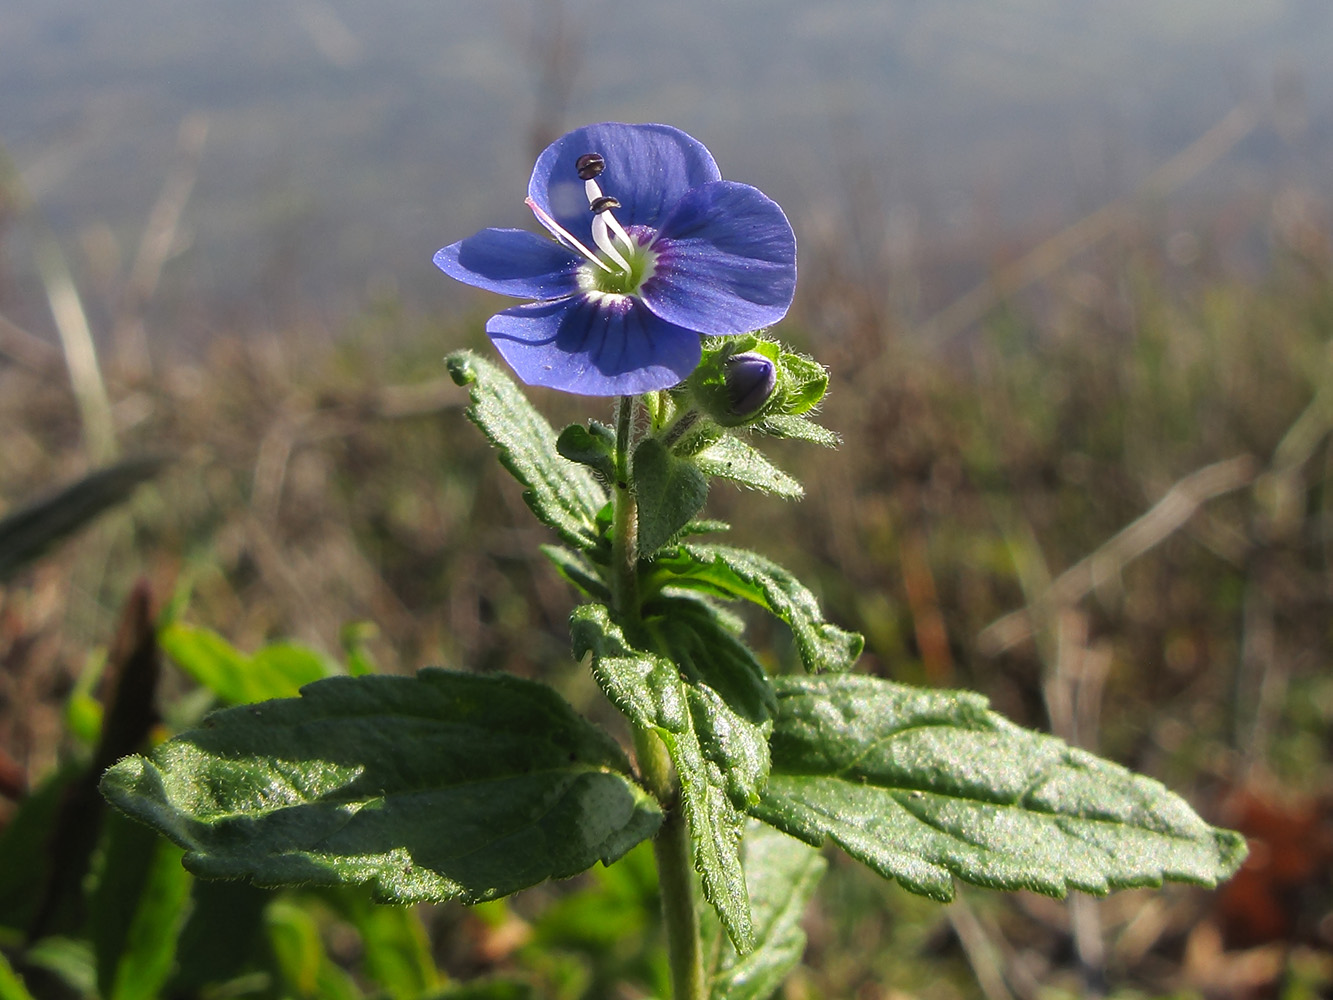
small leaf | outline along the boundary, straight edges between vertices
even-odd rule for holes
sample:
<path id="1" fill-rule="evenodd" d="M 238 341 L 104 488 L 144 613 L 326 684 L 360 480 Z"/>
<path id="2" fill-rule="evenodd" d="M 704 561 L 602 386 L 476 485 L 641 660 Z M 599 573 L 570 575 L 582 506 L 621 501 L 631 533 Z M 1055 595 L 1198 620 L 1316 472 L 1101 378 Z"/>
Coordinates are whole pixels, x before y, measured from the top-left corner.
<path id="1" fill-rule="evenodd" d="M 605 493 L 587 469 L 556 454 L 556 432 L 503 372 L 471 351 L 459 351 L 447 358 L 448 371 L 456 384 L 468 387 L 472 403 L 466 415 L 499 450 L 500 463 L 525 487 L 523 498 L 537 518 L 557 532 L 565 543 L 584 549 L 596 548 L 599 538 L 595 518 L 606 501 Z"/>
<path id="2" fill-rule="evenodd" d="M 164 652 L 188 675 L 224 702 L 238 704 L 295 696 L 303 686 L 333 673 L 333 666 L 318 653 L 292 644 L 280 643 L 261 648 L 252 658 L 237 650 L 224 638 L 211 630 L 174 621 L 159 631 L 158 641 Z"/>
<path id="3" fill-rule="evenodd" d="M 654 553 L 679 533 L 703 506 L 708 492 L 708 481 L 692 461 L 675 456 L 656 438 L 646 438 L 637 447 L 633 456 L 633 477 L 638 506 L 638 531 L 639 551 L 646 557 Z"/>
<path id="4" fill-rule="evenodd" d="M 916 893 L 943 901 L 953 898 L 953 877 L 984 887 L 1008 890 L 1026 889 L 1061 897 L 1071 888 L 1098 894 L 1170 880 L 1212 886 L 1236 871 L 1247 852 L 1241 835 L 1211 827 L 1159 783 L 1042 734 L 1022 730 L 987 709 L 986 699 L 970 693 L 921 690 L 866 676 L 777 677 L 779 711 L 772 740 L 773 772 L 753 815 L 814 845 L 831 838 L 852 856 Z"/>
<path id="5" fill-rule="evenodd" d="M 483 676 L 428 669 L 415 676 L 335 677 L 306 686 L 301 697 L 225 710 L 156 749 L 151 758 L 128 757 L 105 773 L 101 790 L 113 804 L 164 833 L 187 851 L 186 867 L 209 878 L 248 878 L 260 885 L 367 883 L 379 899 L 394 902 L 494 899 L 548 878 L 570 877 L 600 860 L 608 863 L 654 832 L 661 817 L 656 803 L 627 777 L 629 763 L 611 738 L 581 718 L 548 687 L 506 675 Z"/>
<path id="6" fill-rule="evenodd" d="M 564 427 L 557 439 L 557 449 L 560 455 L 570 461 L 587 466 L 600 476 L 603 481 L 609 482 L 615 479 L 615 434 L 614 429 L 592 420 L 587 427 L 575 424 Z"/>
<path id="7" fill-rule="evenodd" d="M 724 944 L 719 948 L 713 927 L 705 927 L 705 953 L 715 955 L 710 1000 L 768 1000 L 779 988 L 794 967 L 800 963 L 807 939 L 801 925 L 804 912 L 828 865 L 819 851 L 762 823 L 752 821 L 747 826 L 744 839 L 744 861 L 756 932 L 756 950 L 743 957 Z"/>
<path id="8" fill-rule="evenodd" d="M 28 990 L 24 981 L 13 969 L 5 955 L 0 954 L 0 1000 L 35 1000 Z"/>
<path id="9" fill-rule="evenodd" d="M 666 586 L 682 587 L 730 600 L 746 600 L 770 611 L 790 626 L 802 661 L 808 671 L 844 671 L 851 668 L 863 648 L 864 640 L 859 634 L 846 631 L 824 621 L 814 595 L 782 567 L 752 552 L 720 545 L 681 544 L 675 554 L 660 556 L 650 563 L 642 592 L 649 597 Z"/>
<path id="10" fill-rule="evenodd" d="M 841 443 L 840 436 L 803 416 L 775 414 L 769 416 L 754 426 L 756 430 L 774 437 L 803 440 L 829 447 L 838 447 Z"/>
<path id="11" fill-rule="evenodd" d="M 728 748 L 717 744 L 715 731 L 703 734 L 711 743 L 706 753 L 694 720 L 711 707 L 700 702 L 703 686 L 685 684 L 670 659 L 631 647 L 602 605 L 585 605 L 575 610 L 570 622 L 575 656 L 593 652 L 593 673 L 604 692 L 637 728 L 656 731 L 667 747 L 680 780 L 682 802 L 691 837 L 695 865 L 701 876 L 705 896 L 717 911 L 732 941 L 744 952 L 753 946 L 753 931 L 739 849 L 743 818 L 728 793 L 727 778 L 716 761 L 727 756 Z"/>
<path id="12" fill-rule="evenodd" d="M 801 415 L 814 407 L 824 398 L 829 380 L 828 370 L 809 357 L 784 350 L 779 357 L 779 364 L 784 374 L 783 383 L 786 394 L 780 411 L 787 415 Z"/>
<path id="13" fill-rule="evenodd" d="M 705 475 L 731 480 L 741 485 L 787 499 L 800 499 L 804 494 L 803 488 L 797 480 L 770 463 L 762 453 L 730 434 L 726 434 L 693 457 L 693 461 Z"/>
<path id="14" fill-rule="evenodd" d="M 611 600 L 610 590 L 594 564 L 583 555 L 561 546 L 547 544 L 540 547 L 541 551 L 553 564 L 564 579 L 585 595 L 596 601 L 607 603 Z"/>

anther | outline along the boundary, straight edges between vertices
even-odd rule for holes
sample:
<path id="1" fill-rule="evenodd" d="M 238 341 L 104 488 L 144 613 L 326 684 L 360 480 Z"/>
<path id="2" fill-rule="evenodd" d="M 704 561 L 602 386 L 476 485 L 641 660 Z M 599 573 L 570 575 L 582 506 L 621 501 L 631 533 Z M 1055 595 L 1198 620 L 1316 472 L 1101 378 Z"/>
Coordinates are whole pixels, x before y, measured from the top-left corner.
<path id="1" fill-rule="evenodd" d="M 581 180 L 588 181 L 600 175 L 605 168 L 605 159 L 600 153 L 588 153 L 579 157 L 575 164 L 577 175 Z"/>
<path id="2" fill-rule="evenodd" d="M 589 207 L 592 212 L 599 215 L 604 212 L 621 207 L 621 203 L 613 196 L 604 195 L 592 201 Z"/>

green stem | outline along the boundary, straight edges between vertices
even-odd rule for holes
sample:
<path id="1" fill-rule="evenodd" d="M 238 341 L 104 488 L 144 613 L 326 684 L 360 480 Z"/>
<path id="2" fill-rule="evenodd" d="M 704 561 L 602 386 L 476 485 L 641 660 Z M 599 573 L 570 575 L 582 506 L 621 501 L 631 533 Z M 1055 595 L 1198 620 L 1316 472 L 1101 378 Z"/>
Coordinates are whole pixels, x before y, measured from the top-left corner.
<path id="1" fill-rule="evenodd" d="M 645 785 L 662 806 L 665 817 L 654 842 L 674 1000 L 704 1000 L 706 994 L 699 923 L 694 898 L 694 880 L 689 832 L 680 802 L 680 786 L 665 745 L 653 730 L 634 728 L 634 742 L 640 773 Z M 631 486 L 630 453 L 635 399 L 621 396 L 618 404 L 613 507 L 611 584 L 612 608 L 624 628 L 633 628 L 641 619 L 637 583 L 637 506 Z"/>

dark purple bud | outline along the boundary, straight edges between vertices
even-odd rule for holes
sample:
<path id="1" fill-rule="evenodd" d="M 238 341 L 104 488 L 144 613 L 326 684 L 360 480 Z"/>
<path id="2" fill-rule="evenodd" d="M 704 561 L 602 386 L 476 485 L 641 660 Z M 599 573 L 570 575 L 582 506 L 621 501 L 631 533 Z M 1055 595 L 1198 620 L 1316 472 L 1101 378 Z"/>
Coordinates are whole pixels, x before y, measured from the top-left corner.
<path id="1" fill-rule="evenodd" d="M 608 210 L 621 207 L 621 203 L 613 196 L 604 195 L 595 199 L 590 205 L 590 210 L 595 213 L 599 214 Z"/>
<path id="2" fill-rule="evenodd" d="M 777 376 L 775 363 L 758 352 L 747 352 L 731 356 L 726 360 L 724 374 L 725 385 L 732 412 L 735 416 L 744 417 L 756 412 L 766 403 L 776 387 Z"/>
<path id="3" fill-rule="evenodd" d="M 577 159 L 575 165 L 578 177 L 582 180 L 590 180 L 601 174 L 605 168 L 605 161 L 602 155 L 597 153 L 586 153 Z"/>

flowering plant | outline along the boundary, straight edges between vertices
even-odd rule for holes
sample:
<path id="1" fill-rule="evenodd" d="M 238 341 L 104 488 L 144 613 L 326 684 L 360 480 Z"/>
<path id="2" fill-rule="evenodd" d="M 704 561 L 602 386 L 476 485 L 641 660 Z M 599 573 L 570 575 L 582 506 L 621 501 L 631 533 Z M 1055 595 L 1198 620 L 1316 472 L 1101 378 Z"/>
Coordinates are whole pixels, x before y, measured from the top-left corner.
<path id="1" fill-rule="evenodd" d="M 779 208 L 752 187 L 722 181 L 706 148 L 666 126 L 602 124 L 570 132 L 539 157 L 528 201 L 555 241 L 517 230 L 486 230 L 437 253 L 439 267 L 472 285 L 536 300 L 497 313 L 486 329 L 522 381 L 582 394 L 618 396 L 613 423 L 574 424 L 557 433 L 499 368 L 469 351 L 450 356 L 449 373 L 470 395 L 469 417 L 495 445 L 533 512 L 560 540 L 542 550 L 583 599 L 571 618 L 572 646 L 632 731 L 634 757 L 544 685 L 515 677 L 427 669 L 415 676 L 339 676 L 304 686 L 299 697 L 225 710 L 145 756 L 129 757 L 108 770 L 101 787 L 110 800 L 179 843 L 193 872 L 269 885 L 363 883 L 384 901 L 490 900 L 615 859 L 651 839 L 659 876 L 672 996 L 679 1000 L 757 1000 L 772 993 L 802 956 L 801 913 L 825 866 L 818 849 L 828 841 L 914 893 L 948 901 L 956 881 L 1057 895 L 1183 881 L 1210 886 L 1235 871 L 1246 851 L 1239 835 L 1211 827 L 1159 783 L 998 717 L 977 694 L 918 689 L 854 671 L 863 639 L 828 621 L 811 591 L 775 562 L 748 550 L 699 540 L 728 526 L 699 518 L 713 479 L 794 500 L 802 488 L 751 443 L 766 434 L 832 445 L 838 438 L 810 419 L 828 386 L 826 370 L 761 331 L 787 312 L 795 278 L 795 239 Z M 747 644 L 730 604 L 750 604 L 789 626 L 794 654 L 775 674 Z"/>

